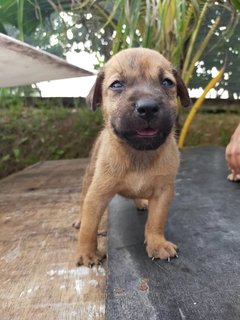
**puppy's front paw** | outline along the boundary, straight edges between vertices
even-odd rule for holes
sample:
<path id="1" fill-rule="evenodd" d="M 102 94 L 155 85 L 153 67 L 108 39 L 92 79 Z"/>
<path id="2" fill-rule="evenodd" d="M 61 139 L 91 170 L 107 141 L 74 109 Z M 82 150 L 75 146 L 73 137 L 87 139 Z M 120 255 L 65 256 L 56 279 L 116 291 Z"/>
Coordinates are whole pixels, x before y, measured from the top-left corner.
<path id="1" fill-rule="evenodd" d="M 166 260 L 171 258 L 172 257 L 176 257 L 177 255 L 177 251 L 178 249 L 176 245 L 160 237 L 159 239 L 157 238 L 147 241 L 147 245 L 146 249 L 149 257 L 152 258 L 159 258 L 162 260 Z"/>
<path id="2" fill-rule="evenodd" d="M 97 250 L 96 252 L 81 252 L 79 255 L 77 262 L 77 266 L 86 265 L 84 266 L 92 267 L 92 266 L 101 264 L 102 260 L 106 257 L 106 254 L 102 253 L 101 252 Z"/>

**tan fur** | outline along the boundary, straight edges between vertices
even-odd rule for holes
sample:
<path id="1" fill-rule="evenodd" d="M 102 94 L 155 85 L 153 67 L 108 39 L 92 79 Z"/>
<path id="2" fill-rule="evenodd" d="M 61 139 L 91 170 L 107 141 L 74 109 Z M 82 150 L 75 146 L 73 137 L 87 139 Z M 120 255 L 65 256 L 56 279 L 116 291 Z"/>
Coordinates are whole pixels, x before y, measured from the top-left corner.
<path id="1" fill-rule="evenodd" d="M 164 259 L 175 256 L 178 247 L 165 239 L 164 234 L 164 226 L 166 222 L 169 207 L 173 198 L 175 179 L 179 164 L 179 154 L 174 136 L 174 129 L 171 130 L 164 143 L 154 150 L 136 150 L 116 135 L 112 128 L 112 124 L 120 130 L 124 127 L 125 121 L 132 121 L 133 126 L 138 126 L 138 120 L 133 114 L 133 105 L 138 98 L 146 99 L 160 97 L 163 105 L 172 112 L 176 112 L 178 94 L 183 104 L 187 105 L 190 100 L 187 91 L 180 78 L 175 76 L 176 73 L 169 62 L 157 52 L 147 49 L 127 49 L 112 57 L 100 73 L 95 85 L 91 91 L 88 98 L 94 110 L 97 104 L 101 104 L 105 126 L 98 138 L 93 149 L 91 160 L 84 177 L 81 198 L 81 223 L 79 235 L 78 265 L 91 265 L 100 263 L 104 255 L 97 250 L 97 231 L 100 220 L 109 202 L 116 193 L 125 197 L 133 199 L 137 207 L 141 209 L 148 207 L 148 217 L 145 229 L 145 237 L 146 249 L 149 257 Z M 111 84 L 120 78 L 124 80 L 126 84 L 123 92 L 117 94 L 109 88 Z M 160 74 L 170 79 L 175 84 L 173 88 L 166 90 L 161 88 L 159 81 Z"/>

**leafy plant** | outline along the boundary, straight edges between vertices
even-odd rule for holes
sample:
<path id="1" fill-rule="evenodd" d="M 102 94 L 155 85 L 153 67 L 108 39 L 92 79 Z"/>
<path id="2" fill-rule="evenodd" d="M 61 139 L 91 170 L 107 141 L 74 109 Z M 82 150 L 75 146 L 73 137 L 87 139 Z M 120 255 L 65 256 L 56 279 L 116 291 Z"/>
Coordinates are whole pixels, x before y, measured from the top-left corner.
<path id="1" fill-rule="evenodd" d="M 212 50 L 216 46 L 220 46 L 222 42 L 227 41 L 231 36 L 239 18 L 234 7 L 230 2 L 224 1 L 216 2 L 212 0 L 203 1 L 197 0 L 164 0 L 160 1 L 144 0 L 119 0 L 114 2 L 111 13 L 108 17 L 105 25 L 112 24 L 115 31 L 113 42 L 113 53 L 117 53 L 120 49 L 137 46 L 148 47 L 156 50 L 160 52 L 173 63 L 174 66 L 178 68 L 186 85 L 188 85 L 196 71 L 198 64 L 206 53 Z M 216 81 L 210 81 L 206 87 L 204 93 L 196 104 L 199 108 L 201 102 L 208 92 L 216 83 Z M 230 14 L 229 19 L 224 26 L 221 23 L 221 14 L 222 10 L 227 10 Z M 183 147 L 187 126 L 185 126 L 184 135 L 181 136 L 181 142 L 179 146 Z M 93 3 L 93 1 L 85 1 L 81 6 L 81 10 L 85 6 Z M 203 24 L 207 18 L 209 22 L 208 27 L 203 30 Z M 219 74 L 223 75 L 223 69 Z M 194 116 L 192 112 L 191 119 Z M 188 125 L 192 121 L 188 121 Z M 234 2 L 236 6 L 236 0 Z"/>
<path id="2" fill-rule="evenodd" d="M 224 68 L 222 68 L 216 77 L 212 79 L 206 87 L 203 93 L 197 101 L 196 101 L 191 110 L 188 117 L 187 117 L 185 121 L 179 137 L 178 145 L 181 149 L 183 147 L 186 136 L 190 125 L 194 117 L 199 109 L 205 98 L 210 89 L 214 87 L 218 81 L 220 81 L 221 78 L 224 72 Z"/>
<path id="3" fill-rule="evenodd" d="M 159 1 L 147 0 L 135 0 L 131 1 L 127 0 L 109 1 L 99 1 L 95 6 L 95 1 L 87 0 L 80 5 L 74 8 L 80 10 L 93 11 L 96 15 L 104 12 L 106 20 L 104 27 L 110 24 L 114 28 L 113 44 L 112 48 L 113 54 L 124 48 L 139 46 L 151 48 L 160 52 L 173 63 L 174 66 L 180 70 L 184 81 L 188 84 L 192 74 L 196 68 L 196 64 L 200 59 L 205 51 L 213 35 L 215 36 L 214 41 L 219 44 L 222 39 L 226 40 L 233 32 L 238 21 L 238 17 L 234 8 L 229 2 L 224 1 L 216 2 L 212 0 L 203 1 L 199 0 L 163 0 Z M 222 10 L 226 10 L 231 13 L 228 23 L 222 30 L 220 22 Z M 203 24 L 208 17 L 209 25 L 204 34 L 200 34 Z M 208 49 L 212 51 L 213 41 Z M 220 35 L 216 37 L 216 29 Z M 212 16 L 207 16 L 210 10 Z M 201 35 L 201 41 L 198 41 Z"/>
<path id="4" fill-rule="evenodd" d="M 23 41 L 26 37 L 31 35 L 36 29 L 45 19 L 50 17 L 53 12 L 57 12 L 59 13 L 65 10 L 70 10 L 71 5 L 68 1 L 62 0 L 58 0 L 56 5 L 54 1 L 46 0 L 38 0 L 34 1 L 28 0 L 1 0 L 0 21 L 0 32 L 8 34 L 8 30 L 10 26 L 15 27 L 17 32 L 16 36 L 18 39 Z"/>
<path id="5" fill-rule="evenodd" d="M 218 47 L 225 54 L 224 47 L 231 37 L 239 20 L 239 0 L 221 0 L 217 2 L 213 0 L 157 0 L 122 0 L 112 1 L 78 0 L 72 1 L 60 0 L 56 2 L 49 0 L 3 0 L 1 4 L 0 19 L 0 31 L 7 33 L 11 26 L 18 30 L 17 37 L 22 39 L 35 34 L 36 38 L 36 44 L 44 40 L 43 47 L 48 50 L 53 47 L 46 43 L 50 41 L 49 34 L 58 34 L 58 43 L 63 43 L 64 35 L 66 39 L 65 46 L 66 51 L 74 44 L 84 41 L 84 49 L 90 51 L 100 51 L 107 59 L 110 54 L 109 48 L 112 47 L 112 53 L 116 53 L 121 49 L 136 46 L 140 46 L 152 48 L 160 52 L 168 58 L 179 71 L 183 79 L 188 86 L 193 78 L 202 61 Z M 218 69 L 224 63 L 224 59 L 219 57 L 217 65 Z M 63 12 L 68 13 L 68 23 L 64 18 Z M 72 39 L 67 35 L 70 29 L 72 33 Z M 216 65 L 216 61 L 210 68 Z"/>
<path id="6" fill-rule="evenodd" d="M 19 148 L 13 148 L 13 151 L 12 149 L 14 156 L 14 157 L 16 161 L 17 162 L 21 161 L 20 160 L 21 153 Z"/>

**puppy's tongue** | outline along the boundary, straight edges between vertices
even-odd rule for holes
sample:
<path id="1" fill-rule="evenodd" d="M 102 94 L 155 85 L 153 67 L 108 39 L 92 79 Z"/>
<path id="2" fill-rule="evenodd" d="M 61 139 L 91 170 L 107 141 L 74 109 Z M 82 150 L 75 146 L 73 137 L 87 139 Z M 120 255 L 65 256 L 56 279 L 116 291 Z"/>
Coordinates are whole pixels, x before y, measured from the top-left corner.
<path id="1" fill-rule="evenodd" d="M 143 129 L 137 130 L 137 134 L 140 136 L 150 136 L 148 137 L 156 135 L 158 131 L 157 129 L 147 128 L 145 129 Z"/>

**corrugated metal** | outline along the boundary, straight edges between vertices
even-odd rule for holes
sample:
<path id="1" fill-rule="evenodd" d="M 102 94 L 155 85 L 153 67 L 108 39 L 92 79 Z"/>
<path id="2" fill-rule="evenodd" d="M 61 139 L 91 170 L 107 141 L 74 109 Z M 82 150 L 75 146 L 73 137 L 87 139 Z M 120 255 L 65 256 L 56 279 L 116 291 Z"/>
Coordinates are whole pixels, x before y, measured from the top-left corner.
<path id="1" fill-rule="evenodd" d="M 9 87 L 32 84 L 40 81 L 78 77 L 93 75 L 88 71 L 68 63 L 62 59 L 33 47 L 15 39 L 0 33 L 0 87 Z"/>

